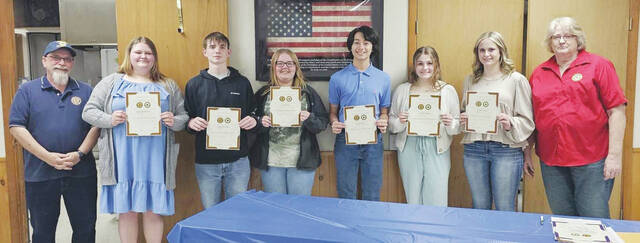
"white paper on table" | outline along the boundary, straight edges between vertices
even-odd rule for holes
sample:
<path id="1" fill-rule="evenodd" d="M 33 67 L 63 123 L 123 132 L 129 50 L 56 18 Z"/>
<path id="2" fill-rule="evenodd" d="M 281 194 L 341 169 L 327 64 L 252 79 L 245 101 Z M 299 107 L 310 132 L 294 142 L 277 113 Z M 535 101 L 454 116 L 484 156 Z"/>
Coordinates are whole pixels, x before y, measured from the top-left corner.
<path id="1" fill-rule="evenodd" d="M 207 107 L 207 117 L 208 125 L 206 131 L 206 149 L 225 150 L 240 150 L 240 129 L 239 124 L 241 113 L 241 108 L 211 107 Z"/>
<path id="2" fill-rule="evenodd" d="M 497 129 L 498 101 L 499 93 L 495 92 L 483 92 L 467 91 L 467 104 L 465 112 L 466 112 L 468 117 L 466 125 L 466 131 L 473 133 L 496 133 Z"/>
<path id="3" fill-rule="evenodd" d="M 301 126 L 300 114 L 301 110 L 301 91 L 299 87 L 292 87 L 272 86 L 270 91 L 271 97 L 270 105 L 269 109 L 270 109 L 271 122 L 273 127 L 297 127 Z"/>
<path id="4" fill-rule="evenodd" d="M 126 128 L 126 136 L 156 136 L 161 135 L 161 120 L 160 116 L 161 112 L 160 96 L 160 92 L 126 92 L 125 104 L 126 106 L 125 111 L 127 115 Z"/>
<path id="5" fill-rule="evenodd" d="M 440 121 L 441 99 L 440 95 L 409 95 L 409 101 L 407 135 L 418 136 L 439 136 L 441 122 Z"/>
<path id="6" fill-rule="evenodd" d="M 377 131 L 375 115 L 375 105 L 362 105 L 360 106 L 349 106 L 345 107 L 343 112 L 344 116 L 346 143 L 347 145 L 368 144 L 377 144 Z"/>
<path id="7" fill-rule="evenodd" d="M 572 218 L 551 217 L 551 221 L 554 237 L 557 241 L 564 242 L 612 242 L 613 236 L 607 232 L 607 228 L 601 221 L 597 220 L 576 219 Z"/>

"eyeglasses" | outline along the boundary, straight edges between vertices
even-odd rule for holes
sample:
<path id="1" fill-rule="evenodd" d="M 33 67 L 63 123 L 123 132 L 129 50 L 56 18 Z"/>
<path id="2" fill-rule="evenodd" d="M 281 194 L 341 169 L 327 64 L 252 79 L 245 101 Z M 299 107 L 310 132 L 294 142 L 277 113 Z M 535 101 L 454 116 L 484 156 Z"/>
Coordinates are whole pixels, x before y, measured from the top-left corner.
<path id="1" fill-rule="evenodd" d="M 55 55 L 48 55 L 48 57 L 49 57 L 55 61 L 57 63 L 58 63 L 63 60 L 64 60 L 65 63 L 69 63 L 75 60 L 74 59 L 73 57 L 63 57 L 65 58 Z"/>
<path id="2" fill-rule="evenodd" d="M 552 40 L 557 41 L 561 40 L 559 39 L 564 39 L 565 41 L 569 39 L 571 39 L 576 37 L 576 35 L 553 35 L 551 36 Z"/>
<path id="3" fill-rule="evenodd" d="M 282 68 L 286 66 L 287 67 L 293 67 L 295 66 L 295 62 L 292 61 L 284 62 L 277 61 L 276 64 L 276 65 L 278 68 Z"/>

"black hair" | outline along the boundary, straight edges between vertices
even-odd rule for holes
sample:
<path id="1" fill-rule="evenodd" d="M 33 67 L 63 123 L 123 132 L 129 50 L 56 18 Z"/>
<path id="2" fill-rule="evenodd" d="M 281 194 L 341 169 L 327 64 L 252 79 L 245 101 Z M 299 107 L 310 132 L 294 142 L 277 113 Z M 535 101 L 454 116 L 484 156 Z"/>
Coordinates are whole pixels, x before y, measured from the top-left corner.
<path id="1" fill-rule="evenodd" d="M 372 51 L 370 55 L 371 60 L 372 58 L 377 56 L 378 52 L 378 46 L 379 38 L 377 32 L 372 28 L 368 26 L 361 26 L 354 29 L 349 33 L 347 41 L 347 49 L 349 50 L 348 57 L 349 58 L 353 58 L 353 54 L 352 53 L 351 48 L 353 44 L 355 36 L 356 33 L 360 32 L 362 33 L 365 40 L 371 42 L 372 46 Z"/>

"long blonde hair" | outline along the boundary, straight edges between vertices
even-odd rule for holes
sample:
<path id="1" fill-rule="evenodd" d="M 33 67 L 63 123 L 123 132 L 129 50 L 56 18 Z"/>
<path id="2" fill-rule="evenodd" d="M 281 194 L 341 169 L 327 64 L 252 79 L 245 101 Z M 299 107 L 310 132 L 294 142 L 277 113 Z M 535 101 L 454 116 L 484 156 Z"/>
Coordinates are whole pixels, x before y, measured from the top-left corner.
<path id="1" fill-rule="evenodd" d="M 481 42 L 487 39 L 491 40 L 498 48 L 500 55 L 500 59 L 499 59 L 501 71 L 505 74 L 511 74 L 514 70 L 514 65 L 513 61 L 509 57 L 507 47 L 501 34 L 497 32 L 486 32 L 481 34 L 475 44 L 473 51 L 475 58 L 474 62 L 472 66 L 474 79 L 473 80 L 474 83 L 478 81 L 481 77 L 484 71 L 484 65 L 480 62 L 478 54 L 478 48 Z"/>
<path id="2" fill-rule="evenodd" d="M 150 77 L 153 82 L 162 81 L 167 77 L 159 71 L 158 64 L 158 56 L 156 47 L 152 41 L 148 37 L 140 36 L 135 38 L 128 44 L 125 55 L 124 54 L 124 59 L 118 70 L 118 73 L 123 73 L 129 75 L 133 75 L 133 69 L 130 58 L 131 51 L 134 45 L 141 43 L 148 45 L 151 50 L 154 57 L 154 62 L 152 67 L 150 71 Z"/>
<path id="3" fill-rule="evenodd" d="M 270 78 L 268 86 L 280 86 L 280 83 L 277 77 L 276 72 L 276 62 L 280 55 L 285 54 L 289 55 L 293 61 L 296 67 L 296 69 L 292 83 L 292 87 L 299 87 L 303 90 L 306 86 L 306 82 L 304 76 L 300 67 L 299 60 L 293 51 L 286 49 L 277 49 L 273 54 L 271 58 Z M 267 88 L 264 93 L 265 95 L 271 90 Z"/>

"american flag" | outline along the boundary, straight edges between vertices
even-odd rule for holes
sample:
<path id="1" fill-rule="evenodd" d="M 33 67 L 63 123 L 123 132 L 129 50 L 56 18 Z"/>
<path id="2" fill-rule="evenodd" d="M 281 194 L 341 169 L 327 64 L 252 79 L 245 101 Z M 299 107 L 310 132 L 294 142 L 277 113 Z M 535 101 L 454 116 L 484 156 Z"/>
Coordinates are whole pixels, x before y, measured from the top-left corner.
<path id="1" fill-rule="evenodd" d="M 369 1 L 339 2 L 293 1 L 271 1 L 266 5 L 267 19 L 267 51 L 269 56 L 278 49 L 285 48 L 291 49 L 299 58 L 324 57 L 346 57 L 348 53 L 346 42 L 349 32 L 355 28 L 364 25 L 371 26 L 372 5 Z"/>

